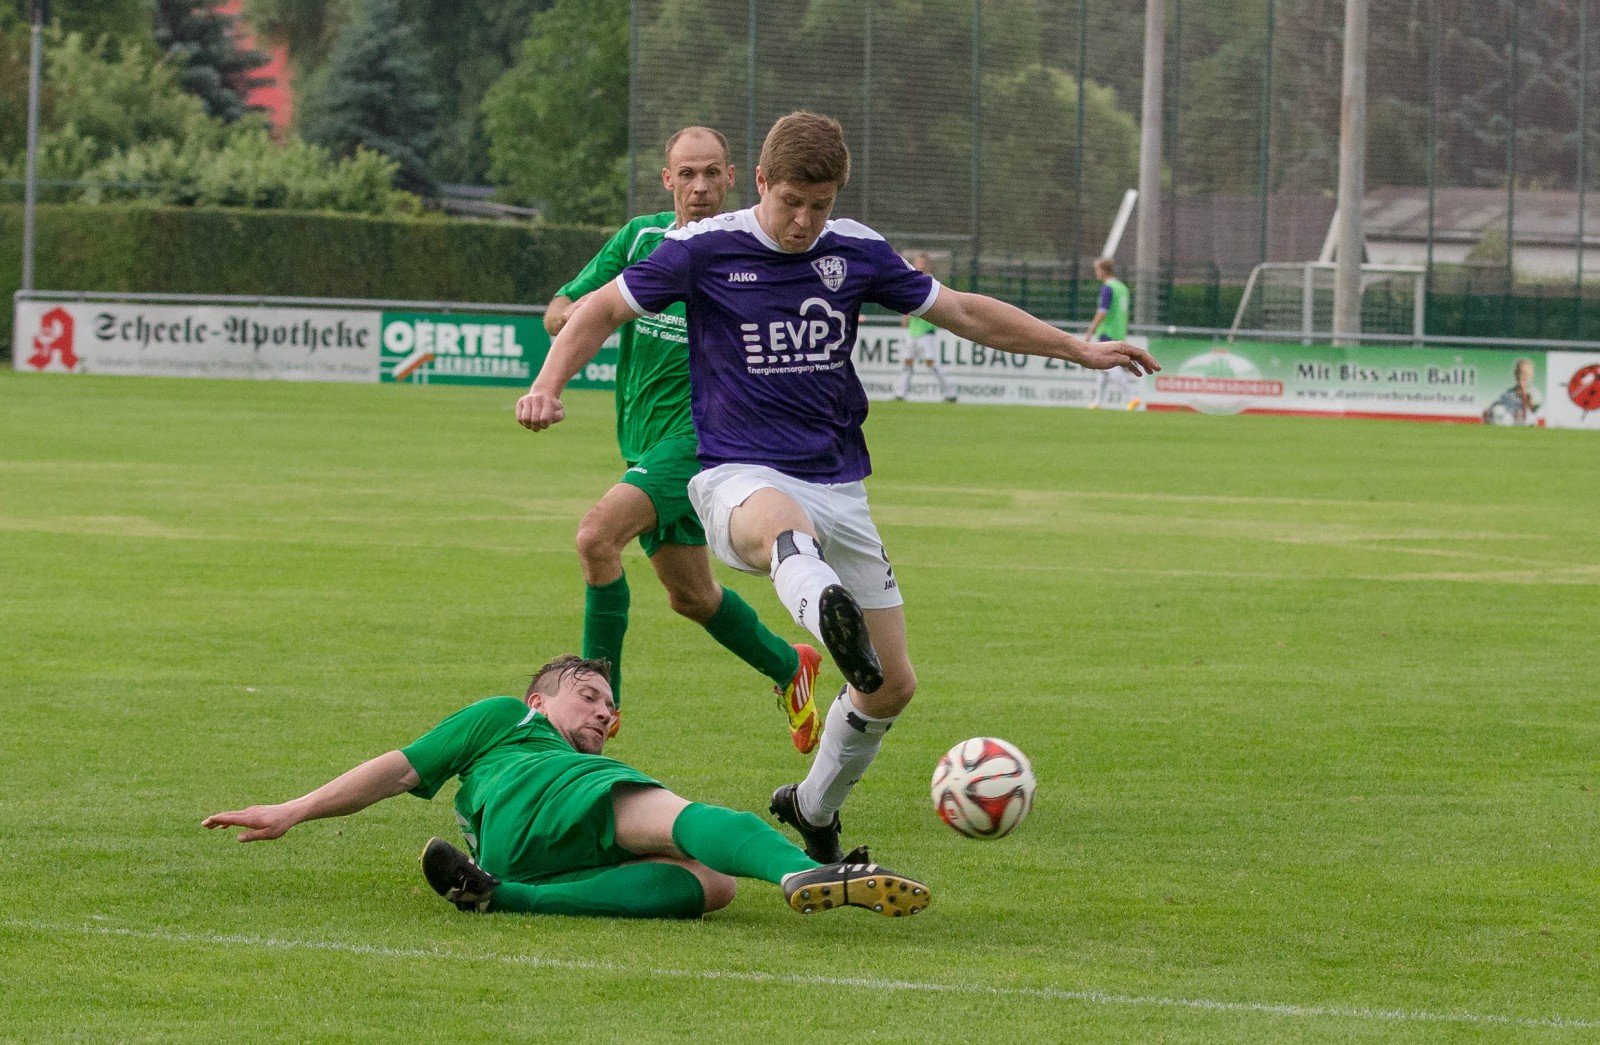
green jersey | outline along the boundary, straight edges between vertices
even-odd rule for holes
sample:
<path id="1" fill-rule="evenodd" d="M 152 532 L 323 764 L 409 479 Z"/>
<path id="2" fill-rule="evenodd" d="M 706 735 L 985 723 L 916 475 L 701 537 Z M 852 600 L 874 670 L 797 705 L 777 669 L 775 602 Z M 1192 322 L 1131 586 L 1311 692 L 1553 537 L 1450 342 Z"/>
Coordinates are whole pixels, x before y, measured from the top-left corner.
<path id="1" fill-rule="evenodd" d="M 689 356 L 685 305 L 679 301 L 657 315 L 644 316 L 621 326 L 616 378 L 617 438 L 622 457 L 630 463 L 638 461 L 653 445 L 666 438 L 695 435 L 690 412 Z M 630 265 L 649 256 L 675 226 L 674 210 L 636 217 L 621 228 L 577 276 L 557 293 L 574 300 L 607 284 Z"/>
<path id="2" fill-rule="evenodd" d="M 660 786 L 652 778 L 608 757 L 577 752 L 544 717 L 516 697 L 500 696 L 479 701 L 449 717 L 401 751 L 421 778 L 411 794 L 430 800 L 451 777 L 461 777 L 454 805 L 465 837 L 480 865 L 505 879 L 526 882 L 561 873 L 637 858 L 615 846 L 610 793 L 618 782 Z"/>
<path id="3" fill-rule="evenodd" d="M 1108 340 L 1119 341 L 1124 339 L 1127 333 L 1129 310 L 1129 290 L 1126 284 L 1119 280 L 1112 278 L 1105 281 L 1100 292 L 1100 309 L 1107 313 L 1097 331 L 1098 335 Z"/>
<path id="4" fill-rule="evenodd" d="M 908 316 L 907 331 L 908 336 L 915 337 L 934 332 L 938 329 L 934 324 L 919 316 Z"/>

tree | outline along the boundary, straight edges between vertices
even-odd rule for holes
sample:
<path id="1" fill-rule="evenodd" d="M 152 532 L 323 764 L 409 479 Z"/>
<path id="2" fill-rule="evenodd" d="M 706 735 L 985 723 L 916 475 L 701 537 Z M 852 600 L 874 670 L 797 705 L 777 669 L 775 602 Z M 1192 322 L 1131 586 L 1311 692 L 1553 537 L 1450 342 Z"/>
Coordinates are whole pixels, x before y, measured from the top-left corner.
<path id="1" fill-rule="evenodd" d="M 178 66 L 160 56 L 151 45 L 102 37 L 91 43 L 79 34 L 49 30 L 45 42 L 39 153 L 39 178 L 49 180 L 82 178 L 91 167 L 142 141 L 220 140 L 220 124 L 207 118 L 202 101 L 180 89 Z M 19 176 L 24 167 L 24 141 L 20 133 L 7 143 L 3 156 L 11 176 Z"/>
<path id="2" fill-rule="evenodd" d="M 183 62 L 182 87 L 204 101 L 208 114 L 230 123 L 257 109 L 245 101 L 252 91 L 273 81 L 252 74 L 269 63 L 271 58 L 261 50 L 240 48 L 237 37 L 238 17 L 213 10 L 214 0 L 153 0 L 153 30 L 156 43 L 165 53 Z"/>
<path id="3" fill-rule="evenodd" d="M 627 0 L 559 0 L 548 10 L 534 16 L 517 61 L 489 91 L 482 106 L 490 144 L 491 176 L 517 199 L 541 202 L 551 220 L 620 224 L 626 203 L 629 6 Z"/>
<path id="4" fill-rule="evenodd" d="M 436 85 L 440 85 L 438 140 L 430 161 L 430 167 L 442 181 L 482 183 L 489 181 L 489 140 L 483 125 L 482 103 L 489 89 L 500 79 L 515 60 L 533 14 L 551 6 L 551 0 L 400 0 L 402 13 L 427 42 L 427 66 Z"/>
<path id="5" fill-rule="evenodd" d="M 409 26 L 403 24 L 396 0 L 359 0 L 352 20 L 342 29 L 322 76 L 307 90 L 298 126 L 305 139 L 326 146 L 338 155 L 349 156 L 362 146 L 388 157 L 397 164 L 396 184 L 408 191 L 427 195 L 436 189 L 427 161 L 436 139 L 438 96 L 418 84 L 426 59 Z"/>
<path id="6" fill-rule="evenodd" d="M 402 20 L 412 27 L 426 59 L 425 68 L 438 98 L 437 139 L 428 158 L 429 171 L 440 181 L 481 183 L 488 180 L 488 139 L 484 130 L 481 103 L 488 90 L 512 64 L 533 14 L 550 6 L 552 0 L 398 0 Z M 260 33 L 286 46 L 300 83 L 310 85 L 321 79 L 340 30 L 351 21 L 358 6 L 357 0 L 244 0 L 251 21 Z"/>
<path id="7" fill-rule="evenodd" d="M 137 198 L 175 204 L 334 210 L 383 215 L 418 210 L 417 198 L 393 188 L 394 162 L 361 148 L 351 158 L 335 161 L 326 150 L 292 136 L 282 143 L 273 142 L 263 118 L 252 114 L 230 124 L 206 114 L 203 102 L 179 86 L 180 69 L 147 41 L 101 39 L 89 44 L 81 34 L 49 30 L 46 37 L 39 177 L 76 183 L 50 189 L 51 198 L 94 203 Z M 0 177 L 21 178 L 25 162 L 22 139 L 0 135 Z"/>
<path id="8" fill-rule="evenodd" d="M 29 66 L 29 40 L 27 30 L 17 21 L 0 17 L 0 157 L 8 156 L 24 147 L 26 140 L 26 132 Z"/>
<path id="9" fill-rule="evenodd" d="M 1079 256 L 1084 244 L 1097 244 L 1109 230 L 1124 188 L 1137 179 L 1139 134 L 1132 116 L 1118 109 L 1113 91 L 1089 81 L 1080 100 L 1075 79 L 1057 69 L 1033 65 L 984 79 L 983 155 L 990 158 L 979 199 L 984 241 L 999 251 L 1054 255 L 1063 258 Z M 1084 107 L 1085 145 L 1082 197 L 1076 194 L 1075 173 L 1077 110 Z M 1080 232 L 1080 242 L 1071 241 L 1075 215 Z"/>
<path id="10" fill-rule="evenodd" d="M 340 28 L 349 21 L 354 0 L 244 0 L 244 7 L 252 25 L 263 36 L 285 45 L 298 74 L 310 74 L 325 64 Z"/>
<path id="11" fill-rule="evenodd" d="M 90 171 L 83 200 L 94 203 L 125 199 L 143 199 L 181 206 L 222 206 L 255 209 L 329 210 L 376 215 L 418 211 L 419 200 L 394 188 L 395 162 L 361 147 L 350 157 L 334 161 L 326 149 L 292 136 L 282 144 L 274 142 L 265 126 L 243 124 L 220 145 L 209 146 L 195 139 L 178 142 L 163 140 L 142 144 L 101 163 Z"/>

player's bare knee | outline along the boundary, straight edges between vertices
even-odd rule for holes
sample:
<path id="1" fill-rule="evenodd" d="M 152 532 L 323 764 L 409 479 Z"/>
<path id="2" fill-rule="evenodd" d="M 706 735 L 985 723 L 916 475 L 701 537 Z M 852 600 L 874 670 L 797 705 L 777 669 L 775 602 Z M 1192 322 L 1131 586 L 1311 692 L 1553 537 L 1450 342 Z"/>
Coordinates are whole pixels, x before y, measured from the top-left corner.
<path id="1" fill-rule="evenodd" d="M 725 908 L 732 902 L 736 894 L 737 880 L 733 877 L 702 866 L 696 869 L 696 874 L 701 883 L 704 895 L 704 911 L 708 913 Z"/>
<path id="2" fill-rule="evenodd" d="M 899 714 L 909 705 L 916 691 L 918 683 L 915 674 L 908 665 L 900 670 L 895 670 L 886 665 L 884 683 L 880 688 L 870 695 L 856 694 L 863 711 L 876 717 L 886 717 Z"/>
<path id="3" fill-rule="evenodd" d="M 668 605 L 676 613 L 703 625 L 712 618 L 721 605 L 722 587 L 680 586 L 667 587 Z"/>
<path id="4" fill-rule="evenodd" d="M 622 546 L 601 522 L 590 514 L 581 521 L 577 531 L 575 541 L 578 554 L 586 570 L 599 569 L 620 564 Z"/>

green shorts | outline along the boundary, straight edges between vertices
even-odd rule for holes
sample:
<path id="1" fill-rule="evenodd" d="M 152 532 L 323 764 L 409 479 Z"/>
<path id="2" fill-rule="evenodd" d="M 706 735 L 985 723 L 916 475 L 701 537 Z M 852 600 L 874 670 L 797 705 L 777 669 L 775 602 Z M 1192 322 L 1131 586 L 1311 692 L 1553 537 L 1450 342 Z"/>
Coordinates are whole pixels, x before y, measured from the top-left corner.
<path id="1" fill-rule="evenodd" d="M 662 440 L 651 447 L 639 460 L 631 463 L 619 481 L 637 487 L 649 497 L 657 516 L 657 527 L 641 535 L 639 540 L 647 556 L 653 556 L 663 544 L 703 546 L 707 543 L 704 529 L 690 502 L 687 491 L 688 481 L 702 469 L 697 456 L 697 439 L 693 436 L 681 436 Z"/>
<path id="2" fill-rule="evenodd" d="M 640 859 L 638 855 L 616 845 L 612 790 L 622 784 L 662 786 L 650 776 L 608 757 L 575 752 L 541 759 L 535 767 L 513 769 L 484 806 L 477 839 L 480 865 L 505 880 L 533 884 Z"/>

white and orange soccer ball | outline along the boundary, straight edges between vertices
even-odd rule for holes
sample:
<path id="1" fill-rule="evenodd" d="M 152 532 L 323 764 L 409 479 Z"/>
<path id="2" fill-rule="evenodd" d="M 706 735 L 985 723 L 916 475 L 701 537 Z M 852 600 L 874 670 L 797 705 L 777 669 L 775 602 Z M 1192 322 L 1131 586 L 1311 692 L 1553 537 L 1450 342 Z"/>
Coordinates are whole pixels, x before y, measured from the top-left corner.
<path id="1" fill-rule="evenodd" d="M 979 736 L 958 743 L 941 758 L 933 774 L 931 789 L 933 805 L 940 819 L 954 830 L 969 837 L 983 839 L 1003 837 L 1015 829 L 1025 818 L 1032 807 L 1037 782 L 1029 760 L 1017 747 L 1001 739 Z"/>

